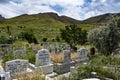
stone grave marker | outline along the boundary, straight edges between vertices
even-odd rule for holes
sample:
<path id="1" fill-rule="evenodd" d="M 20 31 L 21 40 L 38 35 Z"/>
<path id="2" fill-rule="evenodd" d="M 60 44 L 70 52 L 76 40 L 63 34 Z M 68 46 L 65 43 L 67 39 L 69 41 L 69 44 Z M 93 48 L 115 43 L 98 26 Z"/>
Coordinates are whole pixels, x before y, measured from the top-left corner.
<path id="1" fill-rule="evenodd" d="M 0 73 L 0 80 L 11 80 L 10 77 L 10 73 L 8 72 L 3 72 L 5 73 Z"/>
<path id="2" fill-rule="evenodd" d="M 63 50 L 63 63 L 67 64 L 68 63 L 69 64 L 71 60 L 71 57 L 70 50 Z"/>
<path id="3" fill-rule="evenodd" d="M 49 65 L 50 63 L 50 54 L 48 50 L 46 49 L 42 49 L 41 51 L 40 49 L 36 55 L 36 66 L 40 66 Z"/>
<path id="4" fill-rule="evenodd" d="M 23 59 L 25 55 L 25 51 L 23 50 L 17 50 L 13 51 L 14 60 L 15 59 Z"/>
<path id="5" fill-rule="evenodd" d="M 50 52 L 46 49 L 41 49 L 41 51 L 40 49 L 36 55 L 36 67 L 41 68 L 44 74 L 48 74 L 53 72 L 53 64 L 51 64 L 50 56 Z"/>
<path id="6" fill-rule="evenodd" d="M 14 74 L 19 72 L 26 71 L 28 67 L 28 60 L 27 60 L 18 59 L 14 60 L 6 62 L 6 72 L 10 72 L 10 75 L 14 75 Z"/>
<path id="7" fill-rule="evenodd" d="M 80 60 L 87 60 L 88 59 L 87 54 L 88 56 L 88 52 L 86 48 L 81 48 L 77 51 L 78 57 Z"/>
<path id="8" fill-rule="evenodd" d="M 58 63 L 54 65 L 54 71 L 59 74 L 63 74 L 69 72 L 70 72 L 70 65 L 71 59 L 70 54 L 71 56 L 70 51 L 71 50 L 63 50 L 63 62 L 62 63 Z"/>

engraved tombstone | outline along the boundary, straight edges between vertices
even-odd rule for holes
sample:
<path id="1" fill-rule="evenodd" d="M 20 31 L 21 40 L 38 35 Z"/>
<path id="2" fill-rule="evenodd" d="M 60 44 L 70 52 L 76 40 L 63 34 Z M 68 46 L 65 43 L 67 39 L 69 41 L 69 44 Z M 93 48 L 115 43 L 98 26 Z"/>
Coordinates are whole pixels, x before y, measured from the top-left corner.
<path id="1" fill-rule="evenodd" d="M 77 51 L 78 57 L 80 60 L 84 60 L 88 59 L 87 54 L 88 56 L 88 52 L 86 48 L 81 48 Z"/>
<path id="2" fill-rule="evenodd" d="M 9 71 L 11 75 L 15 75 L 14 74 L 19 72 L 26 71 L 28 67 L 28 60 L 25 60 L 18 59 L 14 60 L 6 62 L 6 70 L 8 73 Z"/>
<path id="3" fill-rule="evenodd" d="M 41 51 L 40 49 L 36 55 L 36 66 L 37 68 L 41 68 L 44 74 L 48 74 L 53 72 L 53 64 L 51 64 L 50 58 L 50 54 L 48 50 L 46 49 L 41 49 Z"/>
<path id="4" fill-rule="evenodd" d="M 46 49 L 42 49 L 41 51 L 40 49 L 36 55 L 36 66 L 40 66 L 49 65 L 50 63 L 50 54 L 48 50 Z"/>

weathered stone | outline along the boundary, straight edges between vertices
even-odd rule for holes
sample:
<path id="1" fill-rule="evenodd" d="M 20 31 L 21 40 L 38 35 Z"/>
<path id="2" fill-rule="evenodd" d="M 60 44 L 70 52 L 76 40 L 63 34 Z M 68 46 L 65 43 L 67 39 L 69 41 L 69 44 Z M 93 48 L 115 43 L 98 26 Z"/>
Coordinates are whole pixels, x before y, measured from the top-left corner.
<path id="1" fill-rule="evenodd" d="M 0 80 L 10 80 L 10 73 L 8 72 L 3 72 L 5 73 L 0 73 Z"/>
<path id="2" fill-rule="evenodd" d="M 36 55 L 36 65 L 37 69 L 39 68 L 43 70 L 41 71 L 45 74 L 48 74 L 53 72 L 53 64 L 51 64 L 50 55 L 49 51 L 46 49 L 42 49 L 41 51 L 40 49 Z"/>
<path id="3" fill-rule="evenodd" d="M 17 59 L 15 60 L 14 60 L 6 62 L 6 70 L 8 73 L 9 71 L 11 75 L 12 75 L 19 72 L 26 71 L 28 67 L 28 60 L 25 60 Z"/>
<path id="4" fill-rule="evenodd" d="M 86 48 L 80 48 L 77 52 L 79 60 L 83 61 L 88 59 L 87 54 L 88 56 L 88 52 Z"/>
<path id="5" fill-rule="evenodd" d="M 36 67 L 39 66 L 49 65 L 51 63 L 50 58 L 50 54 L 48 50 L 46 49 L 42 49 L 41 51 L 40 49 L 36 55 Z"/>
<path id="6" fill-rule="evenodd" d="M 63 63 L 68 64 L 70 63 L 71 59 L 71 57 L 70 50 L 63 50 Z"/>
<path id="7" fill-rule="evenodd" d="M 15 50 L 14 52 L 13 50 L 14 59 L 23 59 L 25 55 L 25 51 L 23 50 Z"/>

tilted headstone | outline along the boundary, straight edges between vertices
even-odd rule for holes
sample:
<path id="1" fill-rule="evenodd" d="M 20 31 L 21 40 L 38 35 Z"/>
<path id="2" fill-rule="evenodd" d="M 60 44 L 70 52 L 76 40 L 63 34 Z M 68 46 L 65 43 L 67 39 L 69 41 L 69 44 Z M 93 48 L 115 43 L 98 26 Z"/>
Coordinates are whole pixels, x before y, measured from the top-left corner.
<path id="1" fill-rule="evenodd" d="M 70 50 L 63 50 L 63 63 L 70 63 L 71 59 L 71 57 Z"/>
<path id="2" fill-rule="evenodd" d="M 10 72 L 11 75 L 15 75 L 14 74 L 19 72 L 26 71 L 28 67 L 28 60 L 25 60 L 17 59 L 15 60 L 14 60 L 6 62 L 6 72 Z"/>
<path id="3" fill-rule="evenodd" d="M 86 48 L 81 48 L 77 51 L 78 57 L 80 60 L 84 60 L 88 58 L 88 56 L 87 58 L 88 52 Z"/>
<path id="4" fill-rule="evenodd" d="M 40 66 L 49 65 L 50 63 L 50 54 L 48 50 L 46 49 L 42 49 L 41 51 L 40 49 L 36 55 L 36 66 Z"/>

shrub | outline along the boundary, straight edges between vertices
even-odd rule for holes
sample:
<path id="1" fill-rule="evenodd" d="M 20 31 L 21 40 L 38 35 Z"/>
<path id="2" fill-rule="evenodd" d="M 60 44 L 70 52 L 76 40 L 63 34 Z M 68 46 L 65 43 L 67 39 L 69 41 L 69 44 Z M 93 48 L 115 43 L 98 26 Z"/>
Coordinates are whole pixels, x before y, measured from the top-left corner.
<path id="1" fill-rule="evenodd" d="M 114 50 L 118 48 L 118 44 L 120 40 L 119 35 L 119 28 L 112 23 L 106 26 L 103 26 L 99 28 L 94 29 L 90 31 L 89 30 L 88 37 L 88 41 L 94 45 L 98 50 L 98 51 L 102 53 L 106 53 L 106 55 L 107 55 L 111 54 Z"/>
<path id="2" fill-rule="evenodd" d="M 38 42 L 37 38 L 36 37 L 33 32 L 34 31 L 28 31 L 30 30 L 22 32 L 18 35 L 19 38 L 23 40 L 27 40 L 29 43 L 33 43 L 37 44 Z"/>
<path id="3" fill-rule="evenodd" d="M 60 30 L 61 34 L 61 38 L 70 45 L 70 47 L 74 50 L 73 48 L 77 45 L 80 44 L 85 44 L 83 43 L 87 42 L 87 31 L 85 30 L 80 29 L 82 28 L 77 27 L 77 25 L 69 25 L 64 27 L 66 28 L 64 29 L 62 29 Z"/>

